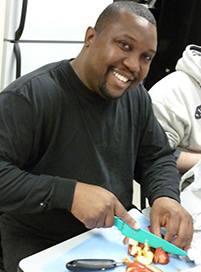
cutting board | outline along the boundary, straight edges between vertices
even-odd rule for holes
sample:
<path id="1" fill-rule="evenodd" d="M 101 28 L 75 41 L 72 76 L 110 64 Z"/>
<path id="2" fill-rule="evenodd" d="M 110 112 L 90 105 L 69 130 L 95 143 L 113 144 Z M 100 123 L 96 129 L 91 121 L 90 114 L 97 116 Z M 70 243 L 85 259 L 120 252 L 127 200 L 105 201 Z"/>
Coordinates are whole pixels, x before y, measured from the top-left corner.
<path id="1" fill-rule="evenodd" d="M 67 272 L 66 263 L 75 259 L 92 258 L 102 258 L 113 259 L 117 262 L 127 257 L 133 262 L 133 257 L 127 255 L 128 245 L 123 245 L 123 239 L 124 237 L 116 227 L 105 229 L 100 229 L 100 231 L 89 238 L 85 241 L 71 249 L 65 252 L 65 253 L 49 262 L 42 267 L 44 272 Z M 191 268 L 195 266 L 194 263 L 181 260 L 178 256 L 172 255 L 168 264 L 164 265 L 158 264 L 154 265 L 159 268 L 164 272 L 176 272 Z M 133 209 L 128 213 L 140 223 L 141 228 L 146 229 L 149 224 L 149 220 L 141 213 L 137 209 Z M 119 266 L 114 268 L 106 271 L 117 272 L 125 272 L 126 266 Z"/>

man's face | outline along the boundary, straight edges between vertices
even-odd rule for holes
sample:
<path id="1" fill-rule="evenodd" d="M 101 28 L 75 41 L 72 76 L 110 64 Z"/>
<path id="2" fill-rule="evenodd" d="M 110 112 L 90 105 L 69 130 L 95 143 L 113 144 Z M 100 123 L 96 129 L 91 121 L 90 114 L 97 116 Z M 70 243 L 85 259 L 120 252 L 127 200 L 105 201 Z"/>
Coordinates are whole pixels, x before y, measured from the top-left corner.
<path id="1" fill-rule="evenodd" d="M 118 22 L 110 24 L 99 33 L 92 28 L 87 29 L 85 44 L 87 57 L 86 58 L 85 69 L 82 80 L 87 87 L 101 96 L 106 99 L 116 99 L 122 96 L 127 91 L 132 89 L 140 83 L 146 76 L 149 70 L 150 64 L 155 54 L 157 45 L 157 40 L 156 27 L 145 19 L 125 11 Z"/>

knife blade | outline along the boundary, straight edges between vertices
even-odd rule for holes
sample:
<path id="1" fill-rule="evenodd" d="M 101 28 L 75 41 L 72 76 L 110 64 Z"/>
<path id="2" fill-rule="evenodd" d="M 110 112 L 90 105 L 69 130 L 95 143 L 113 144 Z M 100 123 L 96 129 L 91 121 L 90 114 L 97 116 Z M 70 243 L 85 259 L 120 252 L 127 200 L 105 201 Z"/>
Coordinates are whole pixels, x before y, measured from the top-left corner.
<path id="1" fill-rule="evenodd" d="M 122 220 L 119 217 L 115 216 L 115 221 L 114 226 L 116 226 L 121 232 L 124 236 L 131 238 L 135 240 L 144 244 L 146 242 L 147 242 L 149 246 L 155 248 L 162 247 L 163 250 L 169 253 L 175 254 L 178 255 L 187 256 L 187 252 L 186 252 L 178 247 L 167 241 L 153 234 L 152 233 L 141 228 L 137 230 L 133 229 Z"/>
<path id="2" fill-rule="evenodd" d="M 71 271 L 76 271 L 95 270 L 103 270 L 110 269 L 120 265 L 124 265 L 124 263 L 122 262 L 115 262 L 114 260 L 110 259 L 76 259 L 71 261 L 66 264 L 66 268 Z"/>

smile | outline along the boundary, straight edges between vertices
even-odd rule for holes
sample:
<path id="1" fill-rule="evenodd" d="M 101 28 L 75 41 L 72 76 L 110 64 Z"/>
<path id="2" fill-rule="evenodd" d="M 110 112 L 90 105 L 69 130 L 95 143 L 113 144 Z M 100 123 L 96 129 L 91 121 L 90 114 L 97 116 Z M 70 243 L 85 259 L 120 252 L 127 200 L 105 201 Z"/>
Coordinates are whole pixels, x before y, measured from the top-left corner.
<path id="1" fill-rule="evenodd" d="M 128 78 L 120 74 L 115 71 L 113 71 L 114 76 L 120 80 L 121 81 L 125 83 L 126 82 L 129 80 Z"/>

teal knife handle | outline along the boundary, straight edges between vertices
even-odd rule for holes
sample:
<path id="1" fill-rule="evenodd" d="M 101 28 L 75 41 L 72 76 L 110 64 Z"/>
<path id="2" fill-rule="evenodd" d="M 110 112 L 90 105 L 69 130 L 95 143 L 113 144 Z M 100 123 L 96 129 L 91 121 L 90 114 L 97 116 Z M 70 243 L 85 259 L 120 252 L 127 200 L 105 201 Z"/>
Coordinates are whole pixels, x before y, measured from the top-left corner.
<path id="1" fill-rule="evenodd" d="M 115 222 L 114 221 L 114 226 L 116 226 L 121 232 L 124 224 L 124 223 L 121 219 L 116 216 L 114 216 Z"/>

